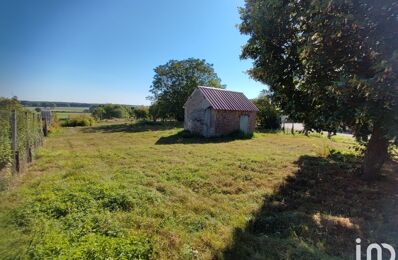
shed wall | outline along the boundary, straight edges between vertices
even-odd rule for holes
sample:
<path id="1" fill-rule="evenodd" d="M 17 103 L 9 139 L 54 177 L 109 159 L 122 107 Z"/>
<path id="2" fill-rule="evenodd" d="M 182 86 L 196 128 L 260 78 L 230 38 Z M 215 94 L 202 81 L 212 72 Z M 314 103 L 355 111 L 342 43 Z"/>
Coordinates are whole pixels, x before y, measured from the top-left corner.
<path id="1" fill-rule="evenodd" d="M 184 109 L 185 110 L 184 117 L 184 129 L 188 130 L 192 133 L 205 136 L 209 136 L 214 135 L 214 126 L 213 122 L 214 114 L 214 110 L 210 108 L 210 104 L 201 93 L 196 89 L 185 104 Z"/>
<path id="2" fill-rule="evenodd" d="M 216 136 L 227 135 L 240 130 L 240 116 L 243 115 L 248 115 L 249 119 L 249 133 L 253 133 L 255 129 L 256 121 L 256 112 L 237 111 L 215 110 L 214 125 L 215 123 L 215 133 L 214 133 Z"/>

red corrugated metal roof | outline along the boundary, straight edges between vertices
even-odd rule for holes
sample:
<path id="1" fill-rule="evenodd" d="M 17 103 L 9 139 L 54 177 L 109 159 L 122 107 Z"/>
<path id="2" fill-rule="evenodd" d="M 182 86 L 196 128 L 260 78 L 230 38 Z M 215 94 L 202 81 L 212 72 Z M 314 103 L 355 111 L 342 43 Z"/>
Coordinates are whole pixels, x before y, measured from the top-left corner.
<path id="1" fill-rule="evenodd" d="M 243 93 L 216 88 L 200 86 L 198 88 L 199 90 L 209 102 L 213 108 L 213 109 L 218 110 L 223 110 L 244 111 L 259 111 L 258 109 Z"/>

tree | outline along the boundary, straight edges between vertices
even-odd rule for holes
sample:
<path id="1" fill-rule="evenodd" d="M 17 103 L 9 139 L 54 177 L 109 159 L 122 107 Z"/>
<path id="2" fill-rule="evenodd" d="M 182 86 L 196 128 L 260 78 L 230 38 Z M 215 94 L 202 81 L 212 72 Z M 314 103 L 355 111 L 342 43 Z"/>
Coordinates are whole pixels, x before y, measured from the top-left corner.
<path id="1" fill-rule="evenodd" d="M 270 99 L 267 95 L 260 95 L 254 102 L 257 107 L 260 110 L 257 114 L 257 121 L 260 128 L 265 129 L 269 129 L 273 130 L 278 129 L 280 128 L 281 120 L 281 116 L 279 112 L 275 106 L 272 103 Z"/>
<path id="2" fill-rule="evenodd" d="M 107 105 L 102 105 L 94 106 L 90 107 L 90 110 L 93 116 L 98 119 L 102 119 L 123 118 L 128 118 L 130 115 L 130 108 L 126 106 L 122 105 L 106 104 Z"/>
<path id="3" fill-rule="evenodd" d="M 323 130 L 334 132 L 339 127 L 350 127 L 358 141 L 366 145 L 362 170 L 364 179 L 374 179 L 388 156 L 388 146 L 392 139 L 397 143 L 398 127 L 398 91 L 397 76 L 398 54 L 398 4 L 392 0 L 346 0 L 308 1 L 288 0 L 284 1 L 262 0 L 246 0 L 245 7 L 240 9 L 242 22 L 240 26 L 241 33 L 249 35 L 250 39 L 242 49 L 241 59 L 253 59 L 253 67 L 248 73 L 255 79 L 269 85 L 273 94 L 272 99 L 291 119 L 303 121 L 307 128 L 318 131 Z"/>
<path id="4" fill-rule="evenodd" d="M 150 106 L 148 111 L 149 115 L 155 123 L 159 117 L 159 107 L 157 102 L 154 103 L 150 105 L 152 106 Z"/>
<path id="5" fill-rule="evenodd" d="M 100 120 L 105 119 L 105 110 L 103 106 L 100 106 L 96 107 L 90 107 L 91 112 L 93 117 Z"/>
<path id="6" fill-rule="evenodd" d="M 154 102 L 160 102 L 162 105 L 158 107 L 163 115 L 169 115 L 179 121 L 184 120 L 184 113 L 183 106 L 189 96 L 197 86 L 207 86 L 219 88 L 223 88 L 221 81 L 215 72 L 212 65 L 203 60 L 190 58 L 185 60 L 171 60 L 165 64 L 154 68 L 155 74 L 150 91 L 153 95 L 151 98 Z"/>
<path id="7" fill-rule="evenodd" d="M 163 100 L 158 100 L 155 102 L 153 102 L 149 108 L 149 116 L 151 116 L 153 121 L 157 121 L 157 119 L 160 119 L 164 121 L 166 119 L 171 118 L 171 115 L 167 112 L 169 111 L 167 103 L 163 102 Z"/>
<path id="8" fill-rule="evenodd" d="M 144 108 L 136 108 L 133 110 L 134 116 L 135 118 L 139 120 L 140 119 L 146 119 L 148 116 L 148 110 Z"/>
<path id="9" fill-rule="evenodd" d="M 24 109 L 23 107 L 16 96 L 13 96 L 13 97 L 9 99 L 9 98 L 0 97 L 0 109 L 9 111 L 13 110 L 17 110 L 21 111 Z"/>

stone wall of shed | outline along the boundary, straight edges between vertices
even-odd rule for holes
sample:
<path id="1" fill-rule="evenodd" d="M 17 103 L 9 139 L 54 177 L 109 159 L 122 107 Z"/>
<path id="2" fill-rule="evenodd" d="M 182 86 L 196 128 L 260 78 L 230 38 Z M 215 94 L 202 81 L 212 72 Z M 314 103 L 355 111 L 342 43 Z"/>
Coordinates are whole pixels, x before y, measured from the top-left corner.
<path id="1" fill-rule="evenodd" d="M 214 125 L 215 123 L 215 135 L 218 136 L 227 135 L 240 130 L 240 116 L 243 115 L 248 115 L 249 117 L 249 133 L 253 133 L 255 129 L 256 121 L 256 112 L 233 111 L 216 110 L 214 114 L 213 120 L 215 120 Z"/>
<path id="2" fill-rule="evenodd" d="M 184 107 L 185 112 L 184 115 L 184 130 L 188 130 L 192 133 L 205 136 L 209 133 L 214 132 L 214 124 L 212 129 L 208 129 L 208 125 L 211 120 L 206 122 L 206 109 L 208 109 L 210 105 L 209 103 L 199 91 L 195 90 L 195 91 L 189 98 Z M 210 117 L 212 118 L 215 116 L 213 115 Z"/>

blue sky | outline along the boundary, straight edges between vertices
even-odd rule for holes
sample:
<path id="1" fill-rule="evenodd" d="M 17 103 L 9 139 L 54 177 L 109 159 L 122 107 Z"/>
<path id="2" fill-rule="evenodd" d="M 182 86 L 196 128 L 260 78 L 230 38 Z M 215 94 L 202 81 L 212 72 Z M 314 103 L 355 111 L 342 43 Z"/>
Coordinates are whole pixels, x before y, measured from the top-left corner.
<path id="1" fill-rule="evenodd" d="M 243 0 L 106 0 L 0 0 L 0 96 L 10 97 L 16 95 L 19 99 L 36 100 L 135 104 L 149 104 L 147 98 L 154 74 L 153 69 L 171 59 L 202 58 L 214 65 L 214 69 L 228 89 L 244 92 L 249 98 L 256 97 L 265 86 L 251 79 L 245 72 L 251 65 L 251 61 L 241 61 L 239 57 L 241 46 L 247 41 L 247 36 L 240 35 L 236 26 L 239 22 L 238 6 L 243 6 Z"/>

